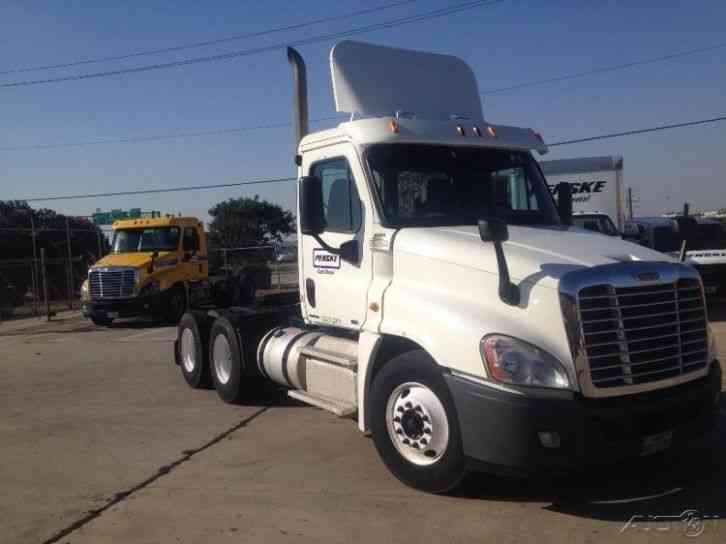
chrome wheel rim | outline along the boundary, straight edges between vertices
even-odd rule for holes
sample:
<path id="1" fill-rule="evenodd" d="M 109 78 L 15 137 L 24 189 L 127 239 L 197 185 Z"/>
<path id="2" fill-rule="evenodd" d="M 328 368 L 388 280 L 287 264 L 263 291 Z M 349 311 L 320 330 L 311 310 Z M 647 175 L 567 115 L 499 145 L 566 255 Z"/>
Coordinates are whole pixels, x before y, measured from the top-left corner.
<path id="1" fill-rule="evenodd" d="M 227 338 L 224 334 L 220 334 L 215 337 L 213 348 L 213 358 L 215 373 L 218 381 L 222 384 L 228 383 L 230 379 L 232 366 L 232 359 L 230 346 Z"/>
<path id="2" fill-rule="evenodd" d="M 449 439 L 449 423 L 443 403 L 431 389 L 424 385 L 414 382 L 407 382 L 396 387 L 389 397 L 386 409 L 386 424 L 391 441 L 403 458 L 410 463 L 420 466 L 432 465 L 441 459 L 447 450 Z"/>
<path id="3" fill-rule="evenodd" d="M 191 373 L 194 371 L 196 364 L 196 350 L 194 334 L 191 329 L 185 328 L 182 333 L 181 338 L 181 357 L 183 366 L 187 373 Z"/>

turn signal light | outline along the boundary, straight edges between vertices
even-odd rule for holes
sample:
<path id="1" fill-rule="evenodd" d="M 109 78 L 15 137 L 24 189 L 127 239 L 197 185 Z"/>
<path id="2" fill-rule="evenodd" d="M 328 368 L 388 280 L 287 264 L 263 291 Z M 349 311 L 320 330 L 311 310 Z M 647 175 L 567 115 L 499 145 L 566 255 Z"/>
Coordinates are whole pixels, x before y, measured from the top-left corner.
<path id="1" fill-rule="evenodd" d="M 497 136 L 496 132 L 496 128 L 492 126 L 488 126 L 487 129 L 488 133 L 493 137 L 496 138 Z"/>
<path id="2" fill-rule="evenodd" d="M 389 124 L 390 128 L 393 133 L 399 133 L 399 127 L 398 123 L 394 120 L 391 120 Z"/>

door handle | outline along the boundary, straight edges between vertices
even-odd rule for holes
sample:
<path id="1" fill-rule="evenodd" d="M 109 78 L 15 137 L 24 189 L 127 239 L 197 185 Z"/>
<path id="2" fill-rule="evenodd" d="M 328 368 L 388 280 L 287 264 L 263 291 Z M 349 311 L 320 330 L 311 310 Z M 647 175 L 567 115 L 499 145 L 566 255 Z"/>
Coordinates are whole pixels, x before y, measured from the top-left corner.
<path id="1" fill-rule="evenodd" d="M 311 278 L 307 278 L 305 284 L 306 294 L 308 302 L 312 308 L 316 308 L 316 301 L 315 282 Z"/>

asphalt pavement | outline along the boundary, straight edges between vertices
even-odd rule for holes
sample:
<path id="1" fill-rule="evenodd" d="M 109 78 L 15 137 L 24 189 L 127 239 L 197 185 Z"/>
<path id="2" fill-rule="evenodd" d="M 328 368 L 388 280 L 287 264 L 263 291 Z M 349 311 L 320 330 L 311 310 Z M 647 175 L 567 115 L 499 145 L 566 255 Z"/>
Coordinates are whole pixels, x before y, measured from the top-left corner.
<path id="1" fill-rule="evenodd" d="M 726 440 L 721 433 L 678 457 L 646 458 L 596 472 L 566 477 L 545 476 L 524 480 L 471 474 L 454 496 L 433 496 L 408 489 L 393 478 L 381 464 L 370 439 L 358 432 L 354 422 L 292 401 L 274 387 L 246 406 L 222 404 L 213 390 L 190 390 L 171 359 L 175 329 L 144 322 L 119 322 L 109 329 L 96 327 L 74 313 L 64 313 L 51 323 L 28 320 L 0 323 L 0 489 L 0 542 L 72 543 L 153 542 L 515 542 L 535 539 L 540 542 L 680 541 L 698 531 L 698 541 L 725 542 L 726 525 L 715 518 L 726 518 Z M 726 323 L 717 312 L 715 328 L 722 351 L 726 353 Z M 722 430 L 726 421 L 726 401 L 722 401 Z"/>

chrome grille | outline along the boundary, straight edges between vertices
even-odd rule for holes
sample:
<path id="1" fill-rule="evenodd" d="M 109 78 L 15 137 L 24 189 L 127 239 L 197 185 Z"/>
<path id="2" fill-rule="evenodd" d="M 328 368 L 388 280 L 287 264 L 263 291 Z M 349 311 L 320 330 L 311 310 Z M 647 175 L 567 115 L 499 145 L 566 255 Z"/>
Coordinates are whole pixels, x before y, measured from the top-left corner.
<path id="1" fill-rule="evenodd" d="M 705 368 L 707 361 L 708 345 L 707 326 L 704 302 L 699 280 L 694 278 L 682 278 L 672 283 L 644 286 L 616 287 L 609 284 L 592 285 L 578 290 L 577 301 L 582 336 L 591 382 L 597 388 L 607 388 L 641 384 L 667 379 Z"/>
<path id="2" fill-rule="evenodd" d="M 111 268 L 105 269 L 91 270 L 89 274 L 89 280 L 91 299 L 126 298 L 134 295 L 135 277 L 135 269 L 131 268 Z"/>

